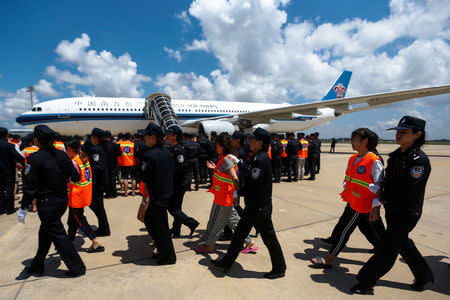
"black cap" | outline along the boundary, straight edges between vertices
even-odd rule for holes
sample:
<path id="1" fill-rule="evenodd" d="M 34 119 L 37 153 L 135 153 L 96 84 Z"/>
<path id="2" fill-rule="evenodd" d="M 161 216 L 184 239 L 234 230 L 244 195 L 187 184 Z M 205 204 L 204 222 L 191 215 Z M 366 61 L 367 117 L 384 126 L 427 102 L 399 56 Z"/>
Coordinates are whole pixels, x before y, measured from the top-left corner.
<path id="1" fill-rule="evenodd" d="M 389 130 L 399 130 L 412 129 L 418 131 L 422 131 L 422 133 L 425 129 L 425 127 L 426 121 L 415 117 L 409 116 L 405 116 L 400 119 L 400 120 L 397 126 L 397 127 L 386 129 Z"/>
<path id="2" fill-rule="evenodd" d="M 25 136 L 23 138 L 24 141 L 32 141 L 34 137 L 34 134 L 32 133 L 30 133 Z"/>
<path id="3" fill-rule="evenodd" d="M 100 138 L 106 136 L 106 135 L 105 131 L 99 128 L 94 128 L 92 131 L 91 136 Z"/>
<path id="4" fill-rule="evenodd" d="M 163 130 L 157 125 L 151 122 L 150 122 L 146 128 L 138 130 L 138 134 L 139 133 L 146 135 L 154 135 L 161 138 L 164 136 Z"/>
<path id="5" fill-rule="evenodd" d="M 265 130 L 259 127 L 249 136 L 252 138 L 254 138 L 263 142 L 263 144 L 269 144 L 271 140 L 271 137 L 269 133 Z"/>
<path id="6" fill-rule="evenodd" d="M 172 126 L 167 129 L 167 134 L 170 133 L 175 134 L 173 135 L 181 136 L 183 133 L 180 127 L 178 126 Z"/>
<path id="7" fill-rule="evenodd" d="M 242 143 L 243 141 L 246 137 L 247 136 L 244 132 L 240 131 L 235 131 L 232 135 L 231 139 L 237 139 L 241 140 Z"/>
<path id="8" fill-rule="evenodd" d="M 0 127 L 0 138 L 4 138 L 7 137 L 8 133 L 8 130 L 6 128 L 2 127 Z"/>
<path id="9" fill-rule="evenodd" d="M 105 136 L 107 137 L 111 137 L 112 135 L 112 134 L 109 130 L 105 130 Z"/>
<path id="10" fill-rule="evenodd" d="M 37 125 L 34 129 L 34 137 L 36 137 L 38 139 L 50 139 L 54 137 L 55 133 L 52 129 L 45 125 Z"/>

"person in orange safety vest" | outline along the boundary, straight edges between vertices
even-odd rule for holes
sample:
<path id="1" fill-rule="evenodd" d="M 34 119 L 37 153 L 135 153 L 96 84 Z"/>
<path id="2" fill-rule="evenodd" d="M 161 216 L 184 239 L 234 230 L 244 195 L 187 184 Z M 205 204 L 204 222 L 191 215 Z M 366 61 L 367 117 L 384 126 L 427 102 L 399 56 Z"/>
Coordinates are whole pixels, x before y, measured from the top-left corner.
<path id="1" fill-rule="evenodd" d="M 378 199 L 378 192 L 384 177 L 384 168 L 379 156 L 376 153 L 376 147 L 378 143 L 378 135 L 367 128 L 360 128 L 352 132 L 351 139 L 351 144 L 356 153 L 350 157 L 345 175 L 344 190 L 341 194 L 343 201 L 347 202 L 345 209 L 337 224 L 333 230 L 331 237 L 321 240 L 332 245 L 330 250 L 326 257 L 315 257 L 311 259 L 311 262 L 318 267 L 326 268 L 331 266 L 337 256 L 344 247 L 353 231 L 358 226 L 360 230 L 374 247 L 381 241 L 381 237 L 384 232 L 384 225 L 381 230 L 369 222 L 369 218 L 373 207 L 381 206 L 381 202 Z"/>
<path id="2" fill-rule="evenodd" d="M 301 132 L 302 133 L 297 133 L 297 137 L 301 145 L 301 147 L 299 151 L 298 150 L 299 165 L 298 163 L 299 170 L 298 175 L 299 173 L 299 180 L 303 180 L 303 178 L 305 174 L 305 168 L 306 160 L 308 156 L 308 149 L 309 143 L 305 138 L 305 134 Z"/>
<path id="3" fill-rule="evenodd" d="M 78 228 L 80 228 L 87 237 L 91 240 L 92 244 L 86 251 L 88 253 L 104 252 L 105 248 L 97 236 L 84 215 L 84 208 L 91 204 L 92 196 L 92 172 L 88 158 L 85 154 L 80 151 L 81 145 L 80 141 L 77 138 L 68 143 L 67 152 L 77 170 L 80 174 L 81 178 L 80 182 L 68 182 L 68 202 L 69 212 L 67 224 L 68 224 L 68 235 L 70 240 L 74 240 Z"/>
<path id="4" fill-rule="evenodd" d="M 131 141 L 132 137 L 130 133 L 124 133 L 124 141 L 118 142 L 121 150 L 121 155 L 119 158 L 119 162 L 121 174 L 121 178 L 123 179 L 122 189 L 126 198 L 128 195 L 128 180 L 131 180 L 131 186 L 132 186 L 131 190 L 132 196 L 135 196 L 136 182 L 136 160 L 134 155 L 135 149 L 135 144 Z"/>

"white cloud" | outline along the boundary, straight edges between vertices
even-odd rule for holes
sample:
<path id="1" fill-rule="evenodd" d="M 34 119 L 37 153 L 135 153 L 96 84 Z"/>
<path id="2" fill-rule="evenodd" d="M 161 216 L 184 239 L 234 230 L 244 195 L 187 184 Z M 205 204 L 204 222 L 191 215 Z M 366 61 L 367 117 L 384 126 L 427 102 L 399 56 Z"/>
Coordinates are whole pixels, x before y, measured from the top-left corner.
<path id="1" fill-rule="evenodd" d="M 187 12 L 188 11 L 183 11 L 179 14 L 176 14 L 175 17 L 183 21 L 186 25 L 191 26 L 192 24 L 189 16 Z"/>
<path id="2" fill-rule="evenodd" d="M 310 98 L 320 99 L 343 69 L 351 69 L 354 74 L 347 97 L 351 96 L 448 83 L 450 79 L 450 47 L 447 41 L 450 36 L 450 22 L 448 16 L 450 4 L 444 0 L 413 1 L 409 0 L 393 0 L 390 4 L 391 11 L 389 16 L 373 22 L 356 18 L 344 21 L 336 24 L 324 23 L 316 25 L 308 21 L 297 23 L 287 23 L 288 1 L 269 0 L 265 1 L 249 0 L 226 1 L 222 0 L 194 0 L 189 9 L 189 14 L 198 20 L 202 28 L 202 39 L 195 39 L 184 47 L 186 51 L 209 51 L 219 60 L 219 70 L 212 71 L 207 78 L 212 86 L 205 86 L 208 91 L 192 90 L 195 81 L 201 78 L 196 74 L 188 75 L 192 82 L 186 85 L 185 81 L 180 83 L 183 90 L 188 89 L 195 99 L 197 93 L 202 94 L 214 92 L 214 99 L 230 99 L 232 94 L 235 100 L 250 100 L 259 101 L 273 98 L 277 93 L 272 90 L 279 90 L 281 95 L 275 99 L 281 102 L 289 98 Z M 220 92 L 225 85 L 228 89 L 227 93 Z M 171 82 L 171 89 L 176 90 L 175 84 Z M 156 84 L 163 87 L 163 79 Z M 397 44 L 400 40 L 407 45 Z"/>
<path id="3" fill-rule="evenodd" d="M 2 99 L 0 101 L 2 109 L 0 111 L 0 122 L 11 125 L 19 114 L 29 110 L 31 105 L 30 100 L 30 95 L 25 87 L 18 90 L 14 93 L 9 93 Z M 40 102 L 38 98 L 35 94 L 33 100 L 34 105 Z"/>
<path id="4" fill-rule="evenodd" d="M 90 44 L 90 39 L 88 35 L 83 33 L 80 38 L 76 38 L 73 42 L 67 41 L 60 42 L 56 49 L 60 61 L 76 67 L 78 73 L 73 73 L 66 70 L 60 70 L 53 66 L 47 67 L 46 74 L 54 79 L 58 82 L 68 83 L 74 87 L 80 85 L 94 88 L 94 93 L 98 96 L 137 97 L 141 97 L 143 93 L 142 83 L 151 81 L 150 77 L 137 73 L 137 64 L 133 61 L 128 53 L 115 57 L 111 52 L 104 50 L 99 53 L 95 50 L 89 50 Z"/>
<path id="5" fill-rule="evenodd" d="M 41 79 L 38 84 L 34 86 L 35 90 L 35 92 L 45 97 L 56 97 L 60 95 L 60 93 L 53 89 L 52 85 L 53 84 L 44 79 Z"/>
<path id="6" fill-rule="evenodd" d="M 209 50 L 208 41 L 204 40 L 199 40 L 195 39 L 192 43 L 193 44 L 187 45 L 185 46 L 186 51 L 196 51 L 198 50 L 208 52 Z"/>
<path id="7" fill-rule="evenodd" d="M 170 56 L 168 57 L 172 57 L 174 58 L 179 62 L 181 62 L 182 58 L 182 57 L 179 50 L 175 50 L 165 47 L 164 48 L 165 52 Z"/>

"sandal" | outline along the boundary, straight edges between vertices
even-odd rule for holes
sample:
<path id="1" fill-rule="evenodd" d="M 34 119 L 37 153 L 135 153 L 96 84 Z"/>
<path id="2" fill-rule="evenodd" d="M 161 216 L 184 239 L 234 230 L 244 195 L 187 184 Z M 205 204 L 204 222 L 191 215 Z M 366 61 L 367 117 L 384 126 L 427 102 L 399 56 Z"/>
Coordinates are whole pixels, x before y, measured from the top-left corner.
<path id="1" fill-rule="evenodd" d="M 332 266 L 331 264 L 327 264 L 324 258 L 322 257 L 315 257 L 310 260 L 315 268 L 331 268 Z"/>
<path id="2" fill-rule="evenodd" d="M 87 253 L 92 253 L 103 252 L 105 251 L 105 247 L 103 246 L 98 246 L 97 248 L 93 248 L 92 246 L 87 249 L 86 250 Z"/>
<path id="3" fill-rule="evenodd" d="M 240 251 L 241 253 L 246 254 L 256 254 L 256 251 L 260 248 L 256 247 L 252 247 L 250 248 L 246 248 Z"/>

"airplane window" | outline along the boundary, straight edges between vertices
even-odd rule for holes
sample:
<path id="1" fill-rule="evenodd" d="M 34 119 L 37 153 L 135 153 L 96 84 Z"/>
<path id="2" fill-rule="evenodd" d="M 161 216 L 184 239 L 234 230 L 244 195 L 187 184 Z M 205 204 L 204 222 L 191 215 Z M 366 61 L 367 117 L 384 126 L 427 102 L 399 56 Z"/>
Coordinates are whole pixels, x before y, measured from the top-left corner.
<path id="1" fill-rule="evenodd" d="M 91 109 L 92 108 L 88 108 L 89 112 Z"/>
<path id="2" fill-rule="evenodd" d="M 82 109 L 83 108 L 79 108 L 80 112 Z"/>
<path id="3" fill-rule="evenodd" d="M 86 108 L 84 108 L 84 111 L 86 111 Z"/>
<path id="4" fill-rule="evenodd" d="M 36 111 L 36 108 L 33 108 L 32 111 Z"/>
<path id="5" fill-rule="evenodd" d="M 104 108 L 102 108 L 102 111 L 104 111 Z"/>
<path id="6" fill-rule="evenodd" d="M 37 107 L 37 111 L 42 111 L 42 108 L 41 107 Z"/>

